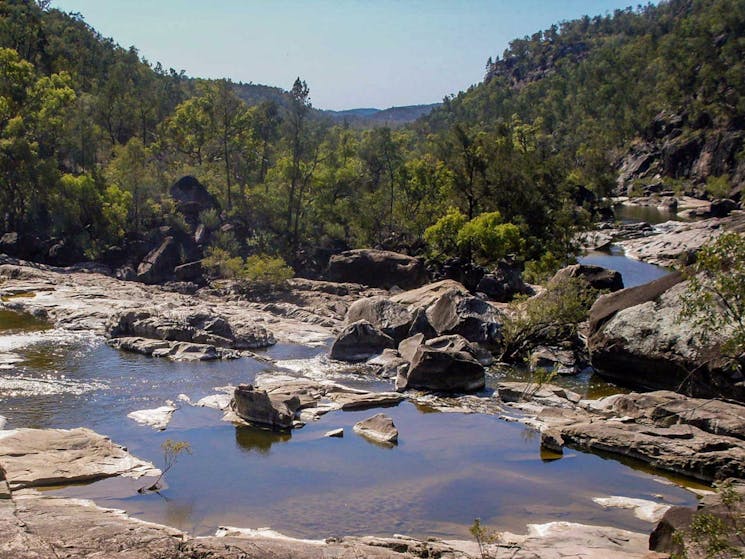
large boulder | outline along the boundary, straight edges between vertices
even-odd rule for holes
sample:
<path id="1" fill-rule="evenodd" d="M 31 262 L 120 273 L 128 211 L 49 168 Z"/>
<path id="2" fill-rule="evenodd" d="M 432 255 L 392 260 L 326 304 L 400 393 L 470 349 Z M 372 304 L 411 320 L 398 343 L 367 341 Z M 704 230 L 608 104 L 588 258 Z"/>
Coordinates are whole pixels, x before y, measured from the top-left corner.
<path id="1" fill-rule="evenodd" d="M 137 279 L 142 282 L 148 284 L 153 284 L 162 282 L 170 279 L 173 275 L 175 267 L 180 264 L 180 255 L 177 244 L 174 238 L 169 236 L 155 249 L 150 252 L 139 265 L 137 271 Z"/>
<path id="2" fill-rule="evenodd" d="M 379 413 L 369 418 L 359 422 L 354 425 L 353 430 L 357 433 L 375 442 L 392 445 L 397 443 L 399 434 L 392 419 L 385 414 Z"/>
<path id="3" fill-rule="evenodd" d="M 457 336 L 442 337 L 424 342 L 423 336 L 419 335 L 403 341 L 399 347 L 399 352 L 410 364 L 408 368 L 399 370 L 396 380 L 396 389 L 400 391 L 412 388 L 416 389 L 455 392 L 470 392 L 482 389 L 485 385 L 485 369 L 475 356 L 476 350 L 464 338 Z"/>
<path id="4" fill-rule="evenodd" d="M 159 309 L 139 309 L 125 311 L 113 317 L 107 324 L 107 334 L 113 338 L 135 337 L 174 342 L 189 342 L 239 350 L 263 348 L 275 344 L 274 336 L 262 326 L 252 323 L 231 323 L 225 317 L 203 310 L 165 312 Z"/>
<path id="5" fill-rule="evenodd" d="M 395 286 L 405 289 L 412 289 L 422 285 L 428 280 L 423 260 L 398 253 L 371 249 L 358 249 L 341 253 L 330 258 L 327 270 L 328 280 L 336 282 L 348 282 L 389 289 Z"/>
<path id="6" fill-rule="evenodd" d="M 726 368 L 718 347 L 728 334 L 724 319 L 720 330 L 705 329 L 692 318 L 683 318 L 683 301 L 688 285 L 679 275 L 671 275 L 647 284 L 600 297 L 590 310 L 590 325 L 588 343 L 592 365 L 601 375 L 621 384 L 646 388 L 681 391 L 694 396 L 711 397 L 724 395 L 739 400 L 745 400 L 745 388 L 736 372 Z"/>
<path id="7" fill-rule="evenodd" d="M 170 189 L 170 195 L 176 201 L 177 209 L 186 219 L 187 223 L 194 225 L 199 221 L 199 214 L 203 211 L 213 209 L 218 210 L 219 206 L 213 195 L 209 193 L 205 187 L 193 176 L 184 176 L 174 183 Z"/>
<path id="8" fill-rule="evenodd" d="M 250 385 L 239 385 L 235 390 L 230 406 L 233 411 L 242 419 L 250 423 L 265 426 L 278 430 L 287 430 L 292 428 L 296 411 L 300 408 L 300 400 L 297 396 L 279 393 L 271 394 L 264 390 L 257 389 Z"/>
<path id="9" fill-rule="evenodd" d="M 449 291 L 454 290 L 464 296 L 470 295 L 469 291 L 459 282 L 447 279 L 428 284 L 418 288 L 399 293 L 391 297 L 391 301 L 395 302 L 407 307 L 411 311 L 418 309 L 425 309 L 435 302 L 445 293 Z"/>
<path id="10" fill-rule="evenodd" d="M 502 302 L 510 302 L 516 295 L 527 294 L 531 293 L 530 288 L 524 283 L 521 272 L 518 268 L 511 266 L 501 261 L 492 272 L 485 274 L 477 284 L 475 291 L 483 294 L 493 301 Z"/>
<path id="11" fill-rule="evenodd" d="M 453 334 L 458 334 L 470 341 L 482 343 L 495 343 L 500 339 L 501 331 L 501 313 L 484 300 L 470 295 L 465 296 L 459 290 L 453 289 L 445 292 L 431 305 L 426 309 L 426 316 L 430 325 L 438 335 Z"/>
<path id="12" fill-rule="evenodd" d="M 607 290 L 613 292 L 620 290 L 624 287 L 621 274 L 617 271 L 607 269 L 599 266 L 580 264 L 574 264 L 561 269 L 553 277 L 550 281 L 549 285 L 573 278 L 580 278 L 585 280 L 592 288 L 600 290 Z"/>
<path id="13" fill-rule="evenodd" d="M 375 296 L 355 301 L 348 309 L 345 320 L 349 324 L 362 320 L 365 320 L 398 342 L 407 337 L 413 321 L 413 314 L 404 306 L 395 302 L 384 296 Z"/>
<path id="14" fill-rule="evenodd" d="M 44 244 L 36 235 L 13 232 L 4 233 L 0 239 L 0 253 L 19 258 L 29 260 L 35 260 L 43 256 L 44 248 Z"/>
<path id="15" fill-rule="evenodd" d="M 331 348 L 330 357 L 336 360 L 354 362 L 364 361 L 381 353 L 386 349 L 395 347 L 394 340 L 366 320 L 360 320 L 346 326 L 337 337 Z"/>

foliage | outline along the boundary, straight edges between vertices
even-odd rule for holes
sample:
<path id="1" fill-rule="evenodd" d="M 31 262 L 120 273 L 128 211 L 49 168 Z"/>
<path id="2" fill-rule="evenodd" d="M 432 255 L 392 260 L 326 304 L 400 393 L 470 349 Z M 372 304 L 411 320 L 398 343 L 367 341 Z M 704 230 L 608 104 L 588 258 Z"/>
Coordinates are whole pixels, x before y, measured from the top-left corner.
<path id="1" fill-rule="evenodd" d="M 189 443 L 185 441 L 176 441 L 169 438 L 164 441 L 161 445 L 161 449 L 163 453 L 163 466 L 161 469 L 161 473 L 153 484 L 145 488 L 140 489 L 140 492 L 146 491 L 157 491 L 160 487 L 160 483 L 165 475 L 174 467 L 181 455 L 192 453 L 191 447 Z"/>
<path id="2" fill-rule="evenodd" d="M 732 367 L 743 367 L 739 360 L 745 353 L 745 264 L 745 236 L 731 232 L 720 234 L 711 244 L 701 248 L 696 255 L 696 263 L 687 271 L 688 281 L 688 290 L 684 297 L 683 317 L 692 319 L 704 332 L 724 333 L 726 337 L 722 344 L 721 353 L 728 358 Z"/>
<path id="3" fill-rule="evenodd" d="M 733 486 L 731 482 L 725 482 L 717 487 L 720 499 L 724 507 L 723 513 L 717 515 L 707 512 L 696 512 L 689 527 L 684 530 L 678 530 L 673 535 L 673 541 L 679 551 L 672 554 L 672 559 L 687 559 L 691 557 L 705 557 L 709 559 L 733 559 L 745 557 L 745 528 L 742 524 L 742 517 L 741 504 L 744 498 Z"/>
<path id="4" fill-rule="evenodd" d="M 213 246 L 206 249 L 205 257 L 202 261 L 202 266 L 207 270 L 210 275 L 225 279 L 235 279 L 241 276 L 243 272 L 245 264 L 244 260 L 239 256 L 231 256 L 231 253 L 223 248 Z"/>
<path id="5" fill-rule="evenodd" d="M 294 273 L 291 267 L 280 257 L 275 257 L 264 254 L 257 254 L 246 258 L 241 278 L 248 281 L 249 283 L 264 287 L 276 287 L 281 285 L 293 277 Z"/>
<path id="6" fill-rule="evenodd" d="M 194 79 L 145 60 L 135 48 L 124 49 L 98 34 L 77 15 L 51 8 L 48 2 L 4 1 L 0 8 L 0 230 L 33 231 L 42 238 L 62 234 L 93 256 L 130 233 L 141 234 L 164 223 L 186 228 L 166 190 L 180 175 L 195 175 L 217 199 L 222 210 L 204 216 L 212 231 L 228 222 L 233 232 L 217 234 L 212 246 L 228 253 L 207 254 L 216 274 L 237 275 L 237 259 L 256 252 L 281 255 L 287 263 L 298 264 L 311 247 L 419 247 L 424 240 L 435 259 L 460 254 L 487 263 L 516 251 L 538 278 L 571 253 L 576 231 L 588 218 L 577 192 L 586 187 L 603 197 L 613 188 L 614 163 L 638 135 L 646 137 L 657 114 L 685 115 L 680 137 L 707 140 L 710 130 L 738 129 L 745 110 L 745 4 L 739 0 L 673 0 L 570 21 L 512 42 L 503 55 L 489 61 L 484 82 L 444 101 L 442 107 L 406 129 L 361 129 L 333 124 L 311 105 L 309 85 L 298 76 L 288 91 L 221 80 Z M 730 178 L 724 174 L 709 181 L 710 195 L 721 194 Z"/>
<path id="7" fill-rule="evenodd" d="M 597 290 L 590 287 L 588 283 L 581 278 L 564 278 L 549 283 L 545 292 L 524 301 L 520 304 L 514 316 L 508 317 L 503 326 L 503 347 L 501 359 L 507 361 L 523 358 L 532 348 L 542 343 L 548 343 L 570 339 L 576 336 L 579 323 L 585 320 L 589 309 L 599 294 Z"/>
<path id="8" fill-rule="evenodd" d="M 439 219 L 436 223 L 425 230 L 423 239 L 427 242 L 431 255 L 436 259 L 461 255 L 471 255 L 479 262 L 485 264 L 493 263 L 512 253 L 521 252 L 524 244 L 519 227 L 509 223 L 503 223 L 501 214 L 497 211 L 480 214 L 469 221 L 458 209 L 451 208 L 446 215 Z"/>
<path id="9" fill-rule="evenodd" d="M 477 543 L 481 559 L 488 559 L 496 557 L 496 555 L 492 555 L 489 550 L 489 545 L 499 543 L 502 537 L 502 535 L 498 532 L 491 530 L 482 524 L 480 519 L 477 517 L 469 528 L 469 532 Z"/>
<path id="10" fill-rule="evenodd" d="M 559 365 L 557 365 L 550 369 L 542 367 L 538 367 L 532 373 L 530 381 L 526 382 L 522 393 L 520 397 L 520 401 L 525 401 L 529 400 L 545 385 L 551 383 L 558 374 Z"/>
<path id="11" fill-rule="evenodd" d="M 705 188 L 707 194 L 712 198 L 729 198 L 732 188 L 728 176 L 724 175 L 720 176 L 711 176 L 707 178 Z"/>
<path id="12" fill-rule="evenodd" d="M 458 233 L 457 243 L 462 251 L 472 252 L 477 262 L 485 264 L 496 262 L 509 254 L 520 252 L 524 243 L 521 237 L 519 228 L 511 223 L 503 223 L 500 212 L 495 211 L 481 214 L 465 224 Z"/>
<path id="13" fill-rule="evenodd" d="M 527 283 L 543 284 L 553 276 L 562 266 L 566 264 L 563 260 L 556 257 L 553 252 L 547 250 L 540 258 L 526 262 L 524 267 L 523 278 Z"/>
<path id="14" fill-rule="evenodd" d="M 424 239 L 427 243 L 431 255 L 436 258 L 447 256 L 451 256 L 457 253 L 459 248 L 458 238 L 461 231 L 467 222 L 467 217 L 456 208 L 450 208 L 448 212 L 436 222 L 425 230 L 424 235 Z"/>

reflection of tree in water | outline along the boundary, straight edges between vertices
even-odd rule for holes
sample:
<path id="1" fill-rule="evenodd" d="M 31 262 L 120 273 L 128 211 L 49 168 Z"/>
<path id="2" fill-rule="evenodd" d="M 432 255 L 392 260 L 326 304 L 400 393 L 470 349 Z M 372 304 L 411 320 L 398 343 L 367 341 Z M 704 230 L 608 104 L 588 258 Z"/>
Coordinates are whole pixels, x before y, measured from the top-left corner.
<path id="1" fill-rule="evenodd" d="M 261 454 L 268 454 L 271 447 L 274 443 L 286 442 L 290 440 L 291 436 L 291 432 L 279 432 L 246 426 L 237 426 L 235 430 L 236 443 L 240 449 L 249 452 L 254 450 Z"/>

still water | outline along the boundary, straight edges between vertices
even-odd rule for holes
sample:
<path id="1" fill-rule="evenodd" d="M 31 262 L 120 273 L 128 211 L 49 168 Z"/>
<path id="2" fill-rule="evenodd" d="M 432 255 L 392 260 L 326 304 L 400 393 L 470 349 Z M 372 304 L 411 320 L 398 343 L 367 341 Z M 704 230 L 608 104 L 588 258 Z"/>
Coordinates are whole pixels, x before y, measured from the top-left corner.
<path id="1" fill-rule="evenodd" d="M 435 413 L 406 402 L 387 410 L 400 431 L 399 444 L 391 449 L 372 444 L 351 431 L 354 423 L 381 411 L 333 412 L 289 435 L 224 423 L 218 410 L 194 407 L 182 402 L 166 432 L 160 432 L 127 419 L 130 411 L 157 407 L 184 394 L 193 400 L 216 392 L 219 387 L 252 381 L 258 373 L 282 369 L 282 374 L 310 374 L 376 390 L 389 387 L 386 381 L 350 373 L 325 362 L 322 349 L 281 345 L 267 352 L 279 363 L 271 366 L 252 359 L 205 363 L 177 363 L 117 352 L 98 339 L 46 328 L 6 315 L 0 315 L 0 348 L 17 359 L 0 370 L 0 414 L 8 418 L 8 427 L 88 427 L 107 435 L 139 457 L 161 464 L 161 443 L 168 438 L 190 442 L 192 454 L 183 456 L 167 477 L 167 487 L 159 494 L 138 495 L 142 480 L 115 479 L 51 490 L 54 494 L 93 498 L 101 505 L 124 509 L 139 518 L 164 523 L 201 535 L 211 534 L 219 525 L 272 528 L 294 536 L 316 538 L 347 534 L 408 534 L 418 536 L 468 537 L 468 527 L 477 516 L 490 526 L 522 532 L 526 524 L 559 520 L 612 525 L 635 530 L 651 530 L 651 525 L 635 518 L 629 510 L 604 509 L 592 501 L 593 497 L 619 495 L 683 505 L 695 504 L 695 496 L 662 475 L 647 472 L 637 466 L 568 449 L 560 460 L 541 454 L 539 433 L 521 425 L 478 414 Z M 324 432 L 343 426 L 344 439 L 326 438 Z"/>
<path id="2" fill-rule="evenodd" d="M 668 274 L 670 271 L 665 268 L 637 260 L 626 257 L 622 249 L 616 245 L 611 245 L 610 251 L 592 251 L 576 260 L 582 264 L 595 265 L 620 272 L 624 283 L 624 287 L 632 287 L 644 284 L 659 278 Z"/>

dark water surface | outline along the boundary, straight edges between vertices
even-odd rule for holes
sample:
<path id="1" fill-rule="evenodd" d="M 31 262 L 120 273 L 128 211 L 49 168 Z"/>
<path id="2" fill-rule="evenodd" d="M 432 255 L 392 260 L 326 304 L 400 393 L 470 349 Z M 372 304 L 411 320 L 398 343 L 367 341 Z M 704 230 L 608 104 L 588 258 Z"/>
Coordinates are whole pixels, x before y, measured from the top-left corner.
<path id="1" fill-rule="evenodd" d="M 664 211 L 652 206 L 634 206 L 618 205 L 613 208 L 616 219 L 626 223 L 645 222 L 654 225 L 670 221 L 685 221 L 675 212 Z"/>
<path id="2" fill-rule="evenodd" d="M 601 266 L 608 269 L 615 270 L 621 273 L 625 287 L 632 287 L 644 284 L 671 273 L 667 269 L 662 267 L 626 257 L 621 248 L 615 245 L 611 245 L 610 251 L 594 251 L 577 259 L 578 263 Z"/>
<path id="3" fill-rule="evenodd" d="M 159 465 L 162 461 L 161 443 L 168 438 L 190 442 L 193 454 L 182 456 L 167 478 L 167 488 L 160 494 L 137 495 L 142 480 L 115 479 L 53 490 L 55 494 L 93 498 L 101 505 L 124 509 L 142 519 L 165 523 L 200 535 L 211 534 L 220 524 L 255 528 L 267 526 L 294 536 L 316 538 L 347 534 L 403 534 L 466 537 L 474 517 L 502 530 L 523 531 L 526 524 L 562 520 L 650 531 L 651 525 L 635 518 L 629 510 L 602 509 L 591 498 L 618 495 L 692 506 L 695 496 L 667 479 L 614 460 L 570 450 L 559 460 L 542 460 L 539 433 L 521 425 L 478 414 L 429 413 L 408 402 L 387 409 L 401 433 L 398 447 L 388 448 L 372 444 L 351 431 L 354 423 L 381 411 L 333 412 L 291 434 L 278 434 L 223 422 L 219 411 L 176 401 L 180 393 L 194 400 L 216 392 L 217 387 L 251 381 L 270 366 L 251 359 L 204 363 L 175 363 L 115 351 L 94 338 L 55 330 L 30 331 L 0 315 L 0 351 L 14 352 L 22 361 L 0 371 L 0 415 L 8 417 L 8 427 L 89 427 L 124 445 L 134 454 Z M 269 352 L 286 366 L 285 374 L 297 371 L 339 381 L 349 373 L 329 366 L 320 355 L 324 349 L 280 345 Z M 180 405 L 166 431 L 160 432 L 126 418 L 129 412 L 163 405 L 169 399 Z M 357 375 L 348 383 L 373 389 L 390 387 L 386 382 Z M 324 432 L 343 426 L 344 439 L 326 438 Z"/>

